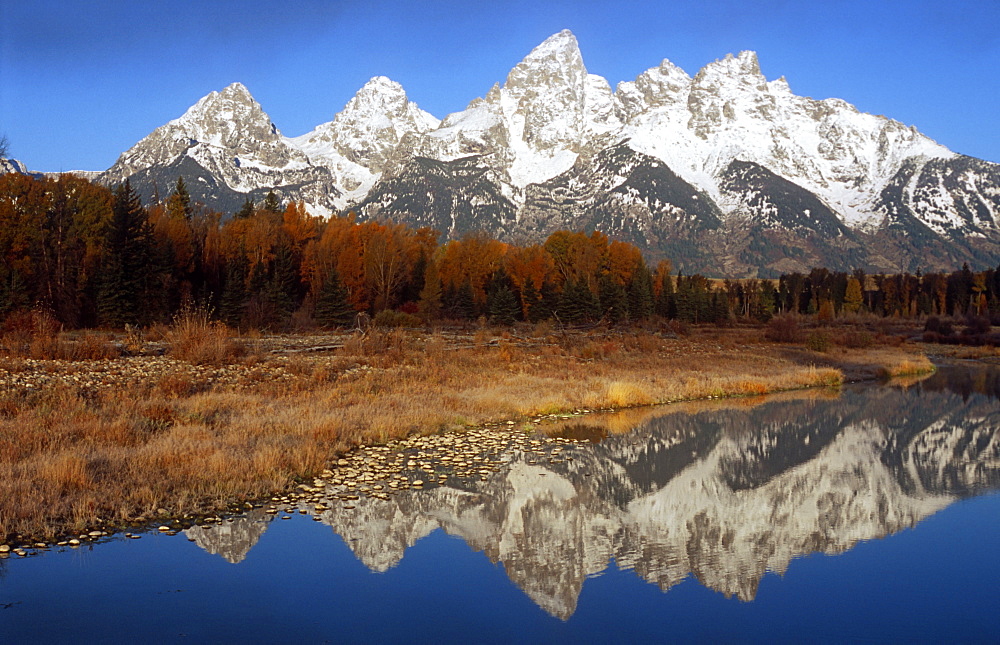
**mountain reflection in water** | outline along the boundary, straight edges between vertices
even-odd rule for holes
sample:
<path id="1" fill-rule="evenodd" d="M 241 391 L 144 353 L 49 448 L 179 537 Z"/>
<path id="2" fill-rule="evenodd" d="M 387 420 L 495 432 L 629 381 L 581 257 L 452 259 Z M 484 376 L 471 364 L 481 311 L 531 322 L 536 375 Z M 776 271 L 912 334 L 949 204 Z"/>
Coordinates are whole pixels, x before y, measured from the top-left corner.
<path id="1" fill-rule="evenodd" d="M 414 542 L 440 528 L 502 564 L 509 578 L 548 613 L 566 620 L 573 614 L 586 577 L 603 572 L 612 560 L 666 591 L 691 574 L 712 590 L 751 601 L 765 572 L 784 572 L 793 558 L 815 552 L 841 553 L 862 540 L 879 538 L 911 526 L 958 499 L 1000 487 L 1000 370 L 945 368 L 930 378 L 906 387 L 851 387 L 835 398 L 812 392 L 758 404 L 730 401 L 688 412 L 677 406 L 629 413 L 646 417 L 627 433 L 616 432 L 616 417 L 585 417 L 562 429 L 568 433 L 605 437 L 600 442 L 569 447 L 563 454 L 573 458 L 552 463 L 519 453 L 487 480 L 401 492 L 387 501 L 362 497 L 351 510 L 336 503 L 319 515 L 372 571 L 384 571 L 396 565 Z M 269 517 L 258 512 L 219 526 L 191 528 L 187 533 L 202 548 L 237 564 L 267 529 Z"/>

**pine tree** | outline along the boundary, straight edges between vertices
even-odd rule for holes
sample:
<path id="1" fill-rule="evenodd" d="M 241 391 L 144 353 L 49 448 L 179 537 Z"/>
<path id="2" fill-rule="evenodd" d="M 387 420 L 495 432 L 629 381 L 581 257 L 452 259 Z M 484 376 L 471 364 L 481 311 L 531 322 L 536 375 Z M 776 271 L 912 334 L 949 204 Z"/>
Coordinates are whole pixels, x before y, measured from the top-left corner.
<path id="1" fill-rule="evenodd" d="M 344 327 L 353 324 L 356 313 L 349 303 L 347 289 L 343 284 L 336 270 L 331 270 L 324 281 L 317 297 L 314 313 L 314 318 L 319 324 L 329 327 L 339 326 Z"/>
<path id="2" fill-rule="evenodd" d="M 220 316 L 225 323 L 233 327 L 239 327 L 243 320 L 247 298 L 247 294 L 245 286 L 246 274 L 246 263 L 241 255 L 229 262 L 226 268 L 225 280 L 220 305 Z"/>
<path id="3" fill-rule="evenodd" d="M 673 280 L 668 272 L 664 272 L 661 279 L 661 287 L 655 303 L 655 310 L 656 314 L 670 320 L 677 317 Z"/>
<path id="4" fill-rule="evenodd" d="M 171 216 L 190 220 L 192 216 L 193 212 L 190 195 L 184 182 L 183 177 L 179 176 L 174 191 L 167 201 L 167 209 Z"/>
<path id="5" fill-rule="evenodd" d="M 521 312 L 515 294 L 506 286 L 501 286 L 489 294 L 487 306 L 490 319 L 493 324 L 504 326 L 512 325 Z"/>
<path id="6" fill-rule="evenodd" d="M 718 324 L 726 324 L 729 322 L 731 313 L 729 308 L 728 299 L 722 291 L 716 290 L 711 292 L 709 312 L 706 321 Z"/>
<path id="7" fill-rule="evenodd" d="M 634 320 L 646 320 L 653 314 L 654 306 L 652 277 L 644 263 L 640 263 L 639 267 L 634 271 L 628 286 L 628 297 L 629 317 Z"/>
<path id="8" fill-rule="evenodd" d="M 629 316 L 628 295 L 624 287 L 618 284 L 607 274 L 602 274 L 598 280 L 599 297 L 601 316 L 607 318 L 613 325 L 626 320 Z"/>
<path id="9" fill-rule="evenodd" d="M 758 310 L 754 312 L 754 317 L 763 322 L 769 321 L 773 316 L 776 305 L 777 295 L 774 287 L 771 281 L 765 279 L 760 282 L 760 289 L 759 306 Z"/>
<path id="10" fill-rule="evenodd" d="M 234 215 L 234 219 L 248 219 L 253 216 L 255 209 L 255 203 L 251 197 L 247 197 L 239 210 Z"/>
<path id="11" fill-rule="evenodd" d="M 470 280 L 466 279 L 456 291 L 454 299 L 454 317 L 458 319 L 469 320 L 475 319 L 478 313 L 478 308 L 476 304 Z"/>
<path id="12" fill-rule="evenodd" d="M 522 314 L 525 320 L 533 322 L 537 322 L 537 320 L 533 320 L 534 316 L 534 311 L 540 302 L 540 297 L 532 279 L 527 279 L 524 282 L 521 292 L 521 306 Z"/>
<path id="13" fill-rule="evenodd" d="M 278 315 L 283 318 L 289 316 L 297 307 L 299 303 L 300 281 L 298 275 L 298 268 L 295 264 L 294 257 L 291 249 L 284 245 L 279 245 L 276 250 L 275 257 L 272 265 L 271 278 L 267 287 L 267 295 Z"/>
<path id="14" fill-rule="evenodd" d="M 21 308 L 25 308 L 29 303 L 29 296 L 27 286 L 21 276 L 19 271 L 0 266 L 0 318 L 11 312 Z"/>
<path id="15" fill-rule="evenodd" d="M 145 297 L 152 296 L 150 286 L 153 263 L 153 249 L 152 234 L 143 208 L 137 194 L 127 180 L 115 189 L 112 215 L 105 237 L 105 255 L 103 259 L 102 276 L 98 297 L 98 310 L 103 324 L 116 327 L 148 321 L 149 302 L 144 302 Z"/>
<path id="16" fill-rule="evenodd" d="M 529 321 L 534 323 L 539 321 L 551 319 L 557 311 L 561 296 L 552 282 L 546 280 L 542 282 L 539 294 L 539 298 L 536 304 L 529 312 Z"/>
<path id="17" fill-rule="evenodd" d="M 682 274 L 678 274 L 675 298 L 675 310 L 676 318 L 684 322 L 695 322 L 697 317 L 696 307 L 692 290 L 691 279 L 685 278 Z"/>
<path id="18" fill-rule="evenodd" d="M 596 318 L 599 311 L 600 304 L 584 280 L 578 281 L 568 280 L 564 286 L 563 292 L 559 302 L 558 311 L 559 318 L 563 323 L 575 324 Z"/>
<path id="19" fill-rule="evenodd" d="M 261 206 L 261 210 L 263 210 L 279 214 L 284 211 L 279 199 L 272 189 L 270 190 L 266 196 Z"/>
<path id="20" fill-rule="evenodd" d="M 520 308 L 517 297 L 514 293 L 513 283 L 505 270 L 501 266 L 492 276 L 486 290 L 486 312 L 492 323 L 505 326 L 513 324 L 514 320 L 520 317 Z"/>

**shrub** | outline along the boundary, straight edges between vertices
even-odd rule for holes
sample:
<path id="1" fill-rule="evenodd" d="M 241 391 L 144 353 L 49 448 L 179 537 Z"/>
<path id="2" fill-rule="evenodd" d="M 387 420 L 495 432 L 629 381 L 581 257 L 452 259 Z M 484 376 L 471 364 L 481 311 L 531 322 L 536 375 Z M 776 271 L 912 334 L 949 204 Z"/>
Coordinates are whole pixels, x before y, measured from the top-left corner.
<path id="1" fill-rule="evenodd" d="M 39 309 L 15 311 L 4 320 L 2 337 L 0 341 L 10 355 L 38 359 L 60 358 L 60 347 L 58 339 L 59 323 L 49 313 Z"/>
<path id="2" fill-rule="evenodd" d="M 377 313 L 371 322 L 375 327 L 385 328 L 418 327 L 423 326 L 420 318 L 415 315 L 406 312 L 386 309 Z"/>
<path id="3" fill-rule="evenodd" d="M 829 336 L 822 332 L 814 331 L 806 338 L 806 345 L 810 350 L 824 353 L 829 351 L 831 345 Z"/>
<path id="4" fill-rule="evenodd" d="M 173 324 L 165 337 L 170 346 L 170 355 L 176 359 L 196 364 L 223 365 L 234 361 L 245 353 L 245 347 L 233 337 L 232 333 L 223 323 L 210 321 L 210 309 L 184 307 L 174 318 Z"/>
<path id="5" fill-rule="evenodd" d="M 765 337 L 774 342 L 799 342 L 801 335 L 797 317 L 790 314 L 785 314 L 772 318 L 769 322 L 765 331 Z"/>
<path id="6" fill-rule="evenodd" d="M 991 326 L 989 318 L 985 316 L 968 315 L 965 322 L 966 326 L 964 333 L 966 335 L 980 335 L 990 333 Z"/>
<path id="7" fill-rule="evenodd" d="M 875 343 L 875 339 L 873 335 L 866 331 L 848 331 L 840 338 L 840 344 L 848 348 L 861 349 L 871 348 Z"/>
<path id="8" fill-rule="evenodd" d="M 69 359 L 74 360 L 97 360 L 117 358 L 122 354 L 109 340 L 95 333 L 84 333 L 74 344 L 68 344 Z"/>

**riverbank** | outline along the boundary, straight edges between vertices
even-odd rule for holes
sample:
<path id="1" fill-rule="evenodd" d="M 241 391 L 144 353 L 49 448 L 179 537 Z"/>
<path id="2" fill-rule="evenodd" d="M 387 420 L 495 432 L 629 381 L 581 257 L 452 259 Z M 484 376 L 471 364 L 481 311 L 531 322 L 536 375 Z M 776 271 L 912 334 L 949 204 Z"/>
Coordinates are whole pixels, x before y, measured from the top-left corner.
<path id="1" fill-rule="evenodd" d="M 91 531 L 217 511 L 265 498 L 315 476 L 353 448 L 408 437 L 496 424 L 528 430 L 548 415 L 714 397 L 747 396 L 927 370 L 933 366 L 916 346 L 894 343 L 858 348 L 836 345 L 811 350 L 807 344 L 766 342 L 759 329 L 695 329 L 682 337 L 668 332 L 558 331 L 542 327 L 513 331 L 483 329 L 433 333 L 374 329 L 362 334 L 208 339 L 224 350 L 175 352 L 168 342 L 147 342 L 132 357 L 77 360 L 10 358 L 0 359 L 0 542 L 50 541 Z"/>

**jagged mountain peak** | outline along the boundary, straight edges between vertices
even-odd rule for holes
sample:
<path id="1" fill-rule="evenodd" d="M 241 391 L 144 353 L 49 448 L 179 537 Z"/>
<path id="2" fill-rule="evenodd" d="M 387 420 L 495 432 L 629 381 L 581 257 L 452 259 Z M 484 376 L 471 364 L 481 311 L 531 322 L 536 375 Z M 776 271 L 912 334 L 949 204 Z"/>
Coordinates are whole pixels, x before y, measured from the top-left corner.
<path id="1" fill-rule="evenodd" d="M 510 91 L 525 90 L 539 86 L 567 85 L 578 86 L 583 83 L 587 73 L 576 38 L 569 30 L 563 30 L 547 39 L 537 46 L 519 63 L 511 70 L 506 79 L 505 88 Z"/>
<path id="2" fill-rule="evenodd" d="M 172 128 L 174 137 L 182 135 L 197 143 L 205 143 L 221 147 L 246 148 L 249 138 L 262 142 L 274 142 L 280 138 L 280 132 L 245 86 L 235 82 L 222 90 L 210 92 L 191 107 L 179 118 L 170 122 L 164 127 Z M 154 131 L 153 136 L 163 128 Z"/>
<path id="3" fill-rule="evenodd" d="M 337 116 L 342 119 L 348 116 L 358 113 L 370 114 L 374 109 L 395 114 L 405 111 L 411 104 L 415 107 L 417 106 L 411 103 L 402 85 L 384 76 L 375 76 L 365 83 Z M 432 118 L 435 126 L 437 120 Z"/>
<path id="4" fill-rule="evenodd" d="M 224 97 L 255 102 L 251 94 L 246 86 L 239 82 L 233 82 L 217 94 Z M 216 94 L 214 91 L 212 94 Z"/>
<path id="5" fill-rule="evenodd" d="M 221 116 L 231 116 L 224 114 L 219 114 L 235 106 L 244 106 L 250 109 L 253 116 L 266 115 L 263 110 L 247 88 L 239 82 L 234 82 L 220 91 L 213 91 L 203 97 L 190 107 L 178 121 L 188 121 L 198 118 L 217 118 Z"/>
<path id="6" fill-rule="evenodd" d="M 723 77 L 745 80 L 754 79 L 763 79 L 757 54 L 753 51 L 745 50 L 735 56 L 730 52 L 723 58 L 712 62 L 703 67 L 695 77 L 696 82 L 700 79 Z"/>
<path id="7" fill-rule="evenodd" d="M 334 168 L 349 192 L 367 191 L 375 180 L 377 174 L 382 172 L 402 140 L 409 134 L 423 134 L 437 127 L 440 121 L 410 101 L 402 85 L 384 76 L 375 76 L 365 83 L 332 120 L 319 126 L 307 134 L 288 140 L 291 145 L 301 150 L 314 159 L 323 160 Z"/>
<path id="8" fill-rule="evenodd" d="M 564 61 L 569 60 L 582 59 L 578 42 L 574 34 L 567 28 L 550 36 L 537 46 L 523 59 L 522 63 L 530 64 L 550 60 Z"/>
<path id="9" fill-rule="evenodd" d="M 402 85 L 384 76 L 375 76 L 365 83 L 350 100 L 341 112 L 336 115 L 333 121 L 315 128 L 314 134 L 325 130 L 350 131 L 356 135 L 360 131 L 373 132 L 393 130 L 395 144 L 407 131 L 425 132 L 437 127 L 441 121 L 419 108 L 416 103 L 410 101 Z M 310 132 L 304 139 L 312 137 Z"/>
<path id="10" fill-rule="evenodd" d="M 685 71 L 667 59 L 663 59 L 660 65 L 649 69 L 638 75 L 634 81 L 622 82 L 617 85 L 616 97 L 628 117 L 645 112 L 650 109 L 686 102 L 692 79 Z"/>

